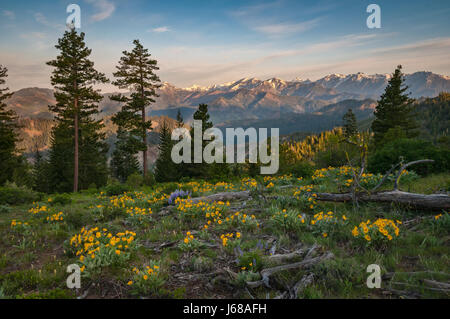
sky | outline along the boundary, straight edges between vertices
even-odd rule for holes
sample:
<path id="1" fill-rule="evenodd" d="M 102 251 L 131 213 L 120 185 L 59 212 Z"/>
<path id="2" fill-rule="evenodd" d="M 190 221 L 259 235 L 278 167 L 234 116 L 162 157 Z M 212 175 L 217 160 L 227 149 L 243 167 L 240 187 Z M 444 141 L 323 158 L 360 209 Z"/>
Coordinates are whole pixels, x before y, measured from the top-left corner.
<path id="1" fill-rule="evenodd" d="M 85 32 L 87 46 L 92 49 L 92 59 L 97 69 L 111 78 L 122 52 L 131 49 L 133 40 L 138 38 L 158 62 L 160 79 L 178 87 L 207 86 L 253 77 L 264 79 L 275 77 L 287 80 L 298 78 L 315 80 L 332 73 L 392 73 L 398 64 L 402 64 L 405 72 L 427 71 L 450 76 L 450 1 L 446 0 L 385 0 L 317 0 L 280 0 L 268 1 L 200 0 L 166 1 L 144 0 L 0 0 L 0 64 L 9 68 L 8 87 L 13 90 L 29 87 L 51 87 L 50 78 L 51 68 L 44 63 L 55 58 L 58 52 L 54 47 L 66 28 L 67 6 L 73 2 L 81 7 L 81 31 Z M 368 29 L 366 21 L 370 14 L 365 11 L 372 2 L 381 8 L 381 28 Z M 116 90 L 111 84 L 101 88 L 108 93 Z"/>

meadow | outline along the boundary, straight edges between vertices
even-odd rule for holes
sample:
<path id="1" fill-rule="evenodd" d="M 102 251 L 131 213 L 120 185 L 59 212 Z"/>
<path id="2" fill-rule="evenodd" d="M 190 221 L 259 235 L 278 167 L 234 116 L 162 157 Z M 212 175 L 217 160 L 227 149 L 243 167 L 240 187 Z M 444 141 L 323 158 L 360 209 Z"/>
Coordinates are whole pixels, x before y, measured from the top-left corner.
<path id="1" fill-rule="evenodd" d="M 14 203 L 18 195 L 10 194 L 9 204 L 0 205 L 0 298 L 300 298 L 448 298 L 450 214 L 445 211 L 425 211 L 395 204 L 355 203 L 330 203 L 317 200 L 317 192 L 344 192 L 352 186 L 351 167 L 317 169 L 312 176 L 298 177 L 291 175 L 250 177 L 213 182 L 195 180 L 179 183 L 159 183 L 151 187 L 133 187 L 116 184 L 99 189 L 88 189 L 75 194 L 42 195 Z M 450 175 L 445 173 L 421 177 L 411 171 L 403 174 L 400 189 L 427 194 L 448 188 Z M 81 289 L 69 289 L 66 284 L 69 264 L 77 264 L 81 271 Z M 381 288 L 368 288 L 366 282 L 369 275 L 366 268 L 372 264 L 380 265 L 382 277 Z M 360 181 L 363 186 L 376 185 L 381 175 L 365 174 Z M 393 180 L 382 187 L 392 187 Z"/>

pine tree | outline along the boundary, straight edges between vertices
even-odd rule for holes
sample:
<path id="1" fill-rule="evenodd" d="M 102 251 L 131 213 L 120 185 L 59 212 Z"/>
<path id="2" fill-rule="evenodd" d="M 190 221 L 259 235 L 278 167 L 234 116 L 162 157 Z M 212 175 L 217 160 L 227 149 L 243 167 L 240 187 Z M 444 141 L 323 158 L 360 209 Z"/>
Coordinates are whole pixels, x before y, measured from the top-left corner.
<path id="1" fill-rule="evenodd" d="M 155 171 L 155 177 L 158 182 L 165 182 L 172 181 L 176 180 L 178 176 L 176 167 L 171 158 L 171 154 L 173 143 L 171 139 L 171 131 L 165 120 L 161 127 L 159 138 L 159 154 L 158 158 L 156 162 Z"/>
<path id="2" fill-rule="evenodd" d="M 204 163 L 194 163 L 194 144 L 192 141 L 191 149 L 191 163 L 182 165 L 181 169 L 184 175 L 191 177 L 208 177 L 208 164 Z M 202 141 L 202 152 L 207 143 L 206 141 L 203 141 L 203 137 L 206 130 L 213 127 L 213 123 L 209 120 L 210 116 L 208 112 L 208 104 L 200 104 L 193 116 L 193 119 L 202 122 L 202 135 L 199 137 Z M 194 138 L 194 127 L 191 127 L 190 134 L 193 140 Z"/>
<path id="3" fill-rule="evenodd" d="M 17 122 L 17 117 L 14 111 L 10 110 L 6 110 L 6 105 L 4 101 L 10 97 L 13 93 L 7 93 L 9 89 L 7 88 L 1 88 L 6 82 L 7 72 L 8 72 L 7 68 L 0 65 L 0 185 L 4 184 L 7 180 L 11 180 L 13 172 L 17 162 L 16 149 L 16 144 L 18 140 L 17 130 L 19 126 Z"/>
<path id="4" fill-rule="evenodd" d="M 49 181 L 48 174 L 48 162 L 42 155 L 37 142 L 35 142 L 34 151 L 34 156 L 33 179 L 33 189 L 40 192 L 46 193 L 50 192 L 48 181 Z"/>
<path id="5" fill-rule="evenodd" d="M 377 105 L 374 113 L 376 118 L 372 124 L 372 130 L 374 134 L 374 140 L 376 148 L 382 143 L 384 135 L 391 129 L 396 129 L 401 131 L 409 138 L 417 136 L 417 130 L 418 126 L 414 117 L 412 104 L 413 100 L 405 93 L 409 87 L 404 86 L 404 76 L 402 72 L 402 67 L 400 64 L 393 74 L 388 84 Z"/>
<path id="6" fill-rule="evenodd" d="M 98 104 L 102 99 L 100 92 L 92 87 L 94 83 L 108 83 L 106 76 L 94 69 L 94 64 L 89 58 L 91 50 L 86 47 L 84 40 L 85 34 L 77 32 L 73 29 L 64 33 L 63 37 L 59 39 L 56 47 L 60 52 L 56 59 L 46 63 L 55 68 L 52 73 L 51 82 L 55 90 L 56 105 L 49 106 L 50 111 L 55 113 L 56 124 L 52 131 L 52 140 L 50 152 L 50 161 L 52 181 L 51 185 L 58 191 L 70 191 L 69 184 L 73 184 L 72 191 L 77 192 L 80 188 L 85 188 L 94 182 L 98 185 L 105 183 L 107 174 L 105 133 L 100 132 L 104 126 L 103 121 L 94 119 L 99 113 Z"/>
<path id="7" fill-rule="evenodd" d="M 135 139 L 128 132 L 121 127 L 119 127 L 117 133 L 117 140 L 115 144 L 115 149 L 112 155 L 111 163 L 110 164 L 113 176 L 120 180 L 122 183 L 126 181 L 129 176 L 140 171 L 139 166 L 139 162 L 135 155 L 137 151 L 133 146 L 137 145 L 130 139 Z"/>
<path id="8" fill-rule="evenodd" d="M 131 89 L 131 96 L 126 96 L 121 94 L 112 96 L 111 99 L 125 104 L 121 110 L 113 119 L 114 122 L 128 131 L 131 135 L 140 137 L 140 141 L 134 138 L 135 147 L 142 152 L 143 162 L 143 172 L 144 178 L 147 174 L 148 167 L 147 158 L 147 131 L 151 129 L 151 121 L 146 121 L 146 108 L 154 102 L 157 95 L 156 90 L 161 86 L 159 77 L 153 72 L 160 69 L 157 66 L 157 60 L 151 59 L 151 55 L 142 45 L 138 40 L 133 40 L 134 47 L 131 52 L 124 51 L 114 76 L 117 80 L 112 83 L 122 89 Z"/>
<path id="9" fill-rule="evenodd" d="M 180 128 L 184 127 L 184 122 L 180 109 L 178 109 L 176 120 L 177 120 L 177 127 Z"/>
<path id="10" fill-rule="evenodd" d="M 349 138 L 356 135 L 358 131 L 357 128 L 357 124 L 356 117 L 351 108 L 349 108 L 345 115 L 343 117 L 343 129 L 345 138 Z"/>

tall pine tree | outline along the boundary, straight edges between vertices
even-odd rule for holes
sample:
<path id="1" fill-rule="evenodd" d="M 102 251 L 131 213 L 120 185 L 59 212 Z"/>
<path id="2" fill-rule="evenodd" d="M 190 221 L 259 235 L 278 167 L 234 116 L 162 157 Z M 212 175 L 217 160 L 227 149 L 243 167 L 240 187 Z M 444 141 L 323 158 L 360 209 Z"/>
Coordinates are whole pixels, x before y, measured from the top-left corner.
<path id="1" fill-rule="evenodd" d="M 13 110 L 6 110 L 5 100 L 9 98 L 13 93 L 7 93 L 9 89 L 7 87 L 3 88 L 2 86 L 6 83 L 7 72 L 8 72 L 7 68 L 0 65 L 0 185 L 4 184 L 6 181 L 11 180 L 13 172 L 17 162 L 16 148 L 16 144 L 18 141 L 17 129 L 19 128 L 17 121 L 17 116 Z"/>
<path id="2" fill-rule="evenodd" d="M 138 40 L 133 40 L 134 47 L 131 52 L 124 51 L 117 67 L 117 72 L 113 73 L 116 80 L 112 83 L 122 89 L 130 89 L 132 95 L 128 96 L 120 94 L 112 96 L 111 100 L 120 102 L 124 104 L 121 110 L 113 119 L 114 123 L 126 130 L 132 135 L 140 137 L 140 142 L 137 138 L 132 141 L 136 144 L 132 147 L 142 151 L 143 165 L 143 172 L 144 178 L 147 174 L 148 167 L 147 158 L 147 131 L 151 129 L 151 121 L 146 121 L 146 108 L 154 102 L 157 95 L 156 90 L 161 86 L 159 77 L 153 72 L 160 69 L 157 66 L 157 61 L 151 58 L 151 54 L 143 46 Z"/>
<path id="3" fill-rule="evenodd" d="M 356 117 L 351 108 L 350 108 L 343 117 L 343 127 L 344 135 L 347 139 L 357 134 L 358 130 L 357 129 L 357 124 Z"/>
<path id="4" fill-rule="evenodd" d="M 156 162 L 155 171 L 155 177 L 158 182 L 163 182 L 174 181 L 178 179 L 177 169 L 174 162 L 172 161 L 171 154 L 173 143 L 171 139 L 171 131 L 165 120 L 161 127 L 159 138 L 159 154 L 158 158 Z"/>
<path id="5" fill-rule="evenodd" d="M 409 138 L 417 136 L 417 130 L 418 126 L 415 119 L 412 106 L 413 100 L 409 98 L 407 93 L 408 87 L 404 85 L 404 76 L 402 72 L 402 67 L 400 64 L 393 74 L 388 84 L 377 105 L 374 113 L 376 118 L 372 124 L 372 129 L 374 136 L 375 147 L 380 146 L 386 133 L 391 129 L 399 130 L 399 133 Z"/>
<path id="6" fill-rule="evenodd" d="M 101 93 L 92 86 L 96 83 L 104 83 L 109 82 L 104 74 L 100 73 L 94 68 L 94 64 L 89 58 L 91 51 L 84 42 L 85 33 L 78 34 L 75 29 L 64 32 L 63 36 L 55 47 L 61 52 L 55 59 L 46 63 L 55 68 L 52 73 L 51 82 L 55 90 L 54 94 L 57 104 L 48 107 L 55 115 L 56 124 L 52 131 L 52 138 L 50 152 L 50 163 L 51 185 L 58 191 L 69 191 L 72 183 L 72 191 L 77 192 L 80 188 L 87 188 L 94 182 L 98 187 L 106 182 L 107 174 L 106 154 L 108 145 L 104 142 L 105 134 L 101 131 L 104 127 L 103 121 L 94 118 L 99 114 L 98 104 L 102 99 Z"/>

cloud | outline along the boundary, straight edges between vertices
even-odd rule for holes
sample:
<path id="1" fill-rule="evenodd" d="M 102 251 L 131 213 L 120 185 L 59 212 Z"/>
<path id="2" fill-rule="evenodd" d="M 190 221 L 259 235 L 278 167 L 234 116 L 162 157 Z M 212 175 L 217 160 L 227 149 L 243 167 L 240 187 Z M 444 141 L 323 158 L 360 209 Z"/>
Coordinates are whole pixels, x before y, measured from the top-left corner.
<path id="1" fill-rule="evenodd" d="M 172 31 L 166 26 L 160 26 L 162 27 L 158 27 L 150 30 L 149 31 L 157 33 L 162 33 Z"/>
<path id="2" fill-rule="evenodd" d="M 20 34 L 21 38 L 28 39 L 42 39 L 46 38 L 46 34 L 42 32 L 31 32 L 27 34 Z"/>
<path id="3" fill-rule="evenodd" d="M 252 15 L 260 12 L 279 7 L 282 5 L 283 1 L 278 0 L 278 1 L 264 3 L 260 3 L 255 5 L 245 6 L 240 8 L 240 9 L 229 12 L 230 15 L 236 17 L 244 17 Z"/>
<path id="4" fill-rule="evenodd" d="M 2 13 L 2 15 L 12 20 L 16 19 L 15 18 L 15 13 L 12 11 L 7 10 L 3 10 Z"/>
<path id="5" fill-rule="evenodd" d="M 37 22 L 47 27 L 61 31 L 65 30 L 65 26 L 61 24 L 53 23 L 48 21 L 44 14 L 38 12 L 34 14 L 34 17 Z"/>
<path id="6" fill-rule="evenodd" d="M 304 32 L 313 28 L 316 27 L 321 19 L 319 18 L 299 23 L 283 23 L 264 25 L 253 27 L 254 30 L 273 36 L 284 35 L 292 33 L 299 33 Z"/>
<path id="7" fill-rule="evenodd" d="M 91 17 L 92 22 L 96 22 L 104 20 L 110 17 L 114 12 L 116 8 L 114 3 L 111 2 L 107 0 L 84 0 L 88 3 L 91 4 L 100 11 Z"/>

